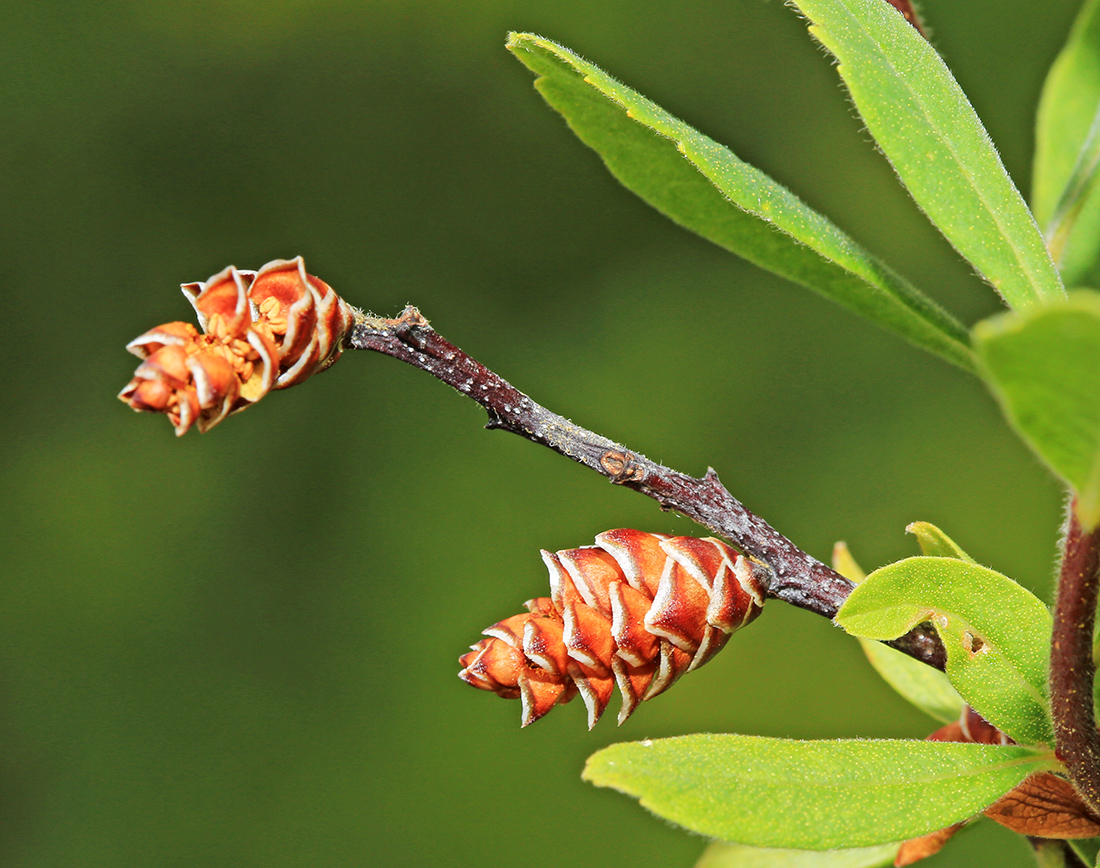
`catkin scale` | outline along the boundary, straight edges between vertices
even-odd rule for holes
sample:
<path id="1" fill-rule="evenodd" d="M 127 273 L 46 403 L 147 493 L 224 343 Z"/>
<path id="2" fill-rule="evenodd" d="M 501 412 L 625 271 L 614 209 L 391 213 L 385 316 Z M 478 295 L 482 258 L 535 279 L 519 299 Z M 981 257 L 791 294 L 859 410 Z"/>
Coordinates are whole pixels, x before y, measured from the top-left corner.
<path id="1" fill-rule="evenodd" d="M 327 283 L 307 273 L 301 256 L 291 260 L 274 260 L 255 272 L 228 267 L 204 282 L 185 284 L 180 287 L 195 309 L 202 331 L 179 321 L 158 326 L 129 343 L 127 348 L 144 361 L 119 397 L 135 410 L 165 413 L 180 436 L 194 425 L 205 432 L 231 414 L 249 407 L 273 389 L 287 388 L 330 366 L 340 356 L 343 340 L 354 322 L 354 311 Z"/>
<path id="2" fill-rule="evenodd" d="M 579 693 L 587 707 L 589 729 L 600 719 L 617 686 L 623 700 L 618 722 L 625 722 L 640 702 L 664 692 L 683 673 L 702 665 L 722 647 L 733 632 L 757 617 L 763 604 L 764 589 L 756 574 L 763 567 L 715 538 L 674 537 L 619 528 L 597 535 L 594 546 L 541 554 L 550 576 L 550 596 L 527 601 L 528 612 L 508 618 L 484 630 L 484 638 L 460 658 L 460 679 L 505 698 L 521 698 L 524 727 Z"/>

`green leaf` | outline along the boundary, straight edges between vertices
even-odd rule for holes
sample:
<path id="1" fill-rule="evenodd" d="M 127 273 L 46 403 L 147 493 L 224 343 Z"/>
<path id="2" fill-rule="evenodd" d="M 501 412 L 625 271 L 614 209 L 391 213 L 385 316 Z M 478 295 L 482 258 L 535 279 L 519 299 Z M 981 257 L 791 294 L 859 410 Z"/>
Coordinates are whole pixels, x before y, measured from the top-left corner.
<path id="1" fill-rule="evenodd" d="M 878 641 L 860 638 L 860 644 L 871 665 L 882 678 L 906 700 L 938 721 L 948 723 L 958 719 L 965 704 L 944 673 L 930 667 Z M 854 559 L 845 542 L 837 542 L 833 548 L 832 567 L 846 578 L 858 584 L 866 578 L 866 574 Z M 919 525 L 936 531 L 933 526 L 925 523 L 914 523 L 906 529 L 911 531 Z M 922 548 L 925 544 L 925 537 L 920 536 Z"/>
<path id="2" fill-rule="evenodd" d="M 1053 744 L 1046 692 L 1047 672 L 1052 620 L 1049 611 L 1039 599 L 1011 579 L 986 567 L 952 558 L 920 556 L 900 561 L 877 570 L 853 591 L 836 616 L 836 622 L 854 636 L 884 640 L 899 637 L 921 622 L 931 622 L 941 637 L 947 653 L 946 674 L 963 699 L 987 720 L 1021 744 Z"/>
<path id="3" fill-rule="evenodd" d="M 954 78 L 935 50 L 890 4 L 879 0 L 792 0 L 811 21 L 811 33 L 839 60 L 839 71 L 864 122 L 916 202 L 951 243 L 996 288 L 1011 307 L 1024 308 L 1064 296 L 1062 284 L 1033 217 L 1007 173 L 982 124 Z"/>
<path id="4" fill-rule="evenodd" d="M 832 568 L 857 585 L 866 578 L 866 573 L 859 565 L 851 554 L 846 542 L 840 540 L 834 544 L 832 556 Z"/>
<path id="5" fill-rule="evenodd" d="M 862 848 L 819 851 L 764 848 L 715 841 L 711 843 L 694 868 L 878 868 L 892 865 L 899 848 L 898 843 Z"/>
<path id="6" fill-rule="evenodd" d="M 1078 516 L 1084 527 L 1093 528 L 1100 520 L 1100 293 L 1079 289 L 1066 302 L 1023 314 L 998 316 L 977 325 L 974 335 L 987 382 L 1000 402 L 1010 422 L 1035 453 L 1076 491 Z"/>
<path id="7" fill-rule="evenodd" d="M 1100 853 L 1100 838 L 1093 838 L 1089 839 L 1083 839 L 1069 840 L 1066 842 L 1075 852 L 1081 859 L 1084 864 L 1088 866 L 1093 866 L 1097 864 Z"/>
<path id="8" fill-rule="evenodd" d="M 552 107 L 561 113 L 580 140 L 598 152 L 613 175 L 623 184 L 674 221 L 755 264 L 816 291 L 923 348 L 972 371 L 967 333 L 952 317 L 827 220 L 766 175 L 564 47 L 533 34 L 510 34 L 507 48 L 538 76 L 535 86 Z"/>
<path id="9" fill-rule="evenodd" d="M 1037 868 L 1067 868 L 1068 854 L 1063 841 L 1051 840 L 1033 839 L 1035 862 Z"/>
<path id="10" fill-rule="evenodd" d="M 1093 684 L 1093 694 L 1094 710 L 1100 711 L 1100 678 L 1096 678 Z M 1094 665 L 1097 665 L 1098 658 L 1100 658 L 1100 636 L 1094 636 L 1093 653 Z"/>
<path id="11" fill-rule="evenodd" d="M 1081 8 L 1066 44 L 1051 68 L 1044 86 L 1038 110 L 1033 185 L 1033 207 L 1040 224 L 1044 229 L 1053 258 L 1068 285 L 1100 280 L 1100 195 L 1097 191 L 1097 170 L 1100 165 L 1100 0 L 1087 0 Z"/>
<path id="12" fill-rule="evenodd" d="M 927 522 L 914 522 L 906 527 L 906 531 L 916 536 L 922 552 L 925 556 L 950 557 L 973 563 L 976 562 L 939 528 Z"/>
<path id="13" fill-rule="evenodd" d="M 800 741 L 736 735 L 703 734 L 613 745 L 592 755 L 585 768 L 584 779 L 640 798 L 642 805 L 660 816 L 705 835 L 758 847 L 821 850 L 879 845 L 925 834 L 974 816 L 1030 774 L 1053 766 L 1053 755 L 1023 747 L 917 741 Z"/>
<path id="14" fill-rule="evenodd" d="M 958 721 L 965 704 L 945 674 L 895 649 L 873 640 L 861 639 L 861 644 L 870 663 L 880 676 L 902 697 L 937 721 L 948 723 Z"/>

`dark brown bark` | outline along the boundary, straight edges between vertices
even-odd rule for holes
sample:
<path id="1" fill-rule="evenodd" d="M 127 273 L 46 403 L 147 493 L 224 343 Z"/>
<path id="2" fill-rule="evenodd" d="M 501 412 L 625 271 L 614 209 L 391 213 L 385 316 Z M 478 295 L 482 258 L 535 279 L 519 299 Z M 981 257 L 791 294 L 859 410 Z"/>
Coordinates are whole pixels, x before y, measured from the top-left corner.
<path id="1" fill-rule="evenodd" d="M 378 351 L 426 371 L 481 405 L 489 413 L 487 428 L 507 430 L 547 447 L 602 474 L 613 483 L 638 491 L 656 500 L 664 510 L 677 510 L 730 542 L 771 569 L 771 576 L 764 576 L 769 595 L 832 619 L 854 586 L 850 581 L 802 550 L 743 505 L 721 483 L 712 468 L 701 478 L 691 477 L 647 459 L 644 455 L 581 427 L 543 407 L 439 335 L 416 309 L 408 306 L 396 319 L 361 317 L 347 339 L 349 348 Z M 945 661 L 943 645 L 929 625 L 923 625 L 889 644 L 941 670 Z"/>

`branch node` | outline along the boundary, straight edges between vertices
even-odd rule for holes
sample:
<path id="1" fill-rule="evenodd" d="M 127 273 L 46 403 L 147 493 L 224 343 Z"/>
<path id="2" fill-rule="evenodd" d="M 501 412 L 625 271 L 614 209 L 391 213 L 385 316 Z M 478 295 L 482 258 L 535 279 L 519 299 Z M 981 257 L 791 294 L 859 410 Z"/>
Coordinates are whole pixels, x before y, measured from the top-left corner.
<path id="1" fill-rule="evenodd" d="M 601 467 L 613 484 L 623 484 L 643 481 L 646 475 L 644 467 L 636 461 L 635 456 L 630 453 L 612 449 L 605 451 L 599 460 Z"/>
<path id="2" fill-rule="evenodd" d="M 416 326 L 425 328 L 430 327 L 430 323 L 414 305 L 407 305 L 398 317 L 397 322 L 403 325 Z"/>

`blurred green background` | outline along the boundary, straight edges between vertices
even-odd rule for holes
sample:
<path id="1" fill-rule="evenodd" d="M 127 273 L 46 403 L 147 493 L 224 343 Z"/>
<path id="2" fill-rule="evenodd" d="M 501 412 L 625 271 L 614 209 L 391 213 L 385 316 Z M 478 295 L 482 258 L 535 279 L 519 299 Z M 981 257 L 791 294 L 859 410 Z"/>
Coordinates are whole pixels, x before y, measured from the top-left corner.
<path id="1" fill-rule="evenodd" d="M 618 187 L 533 91 L 531 77 L 502 47 L 507 29 L 534 30 L 569 45 L 785 182 L 970 323 L 996 309 L 995 300 L 908 201 L 847 103 L 834 71 L 795 13 L 775 0 L 555 0 L 236 0 L 63 2 L 27 0 L 0 9 L 0 174 L 4 311 L 0 553 L 0 865 L 45 868 L 108 866 L 690 866 L 705 843 L 649 816 L 629 799 L 579 782 L 584 757 L 609 742 L 709 730 L 806 737 L 922 737 L 935 726 L 877 682 L 856 646 L 824 620 L 776 603 L 714 661 L 616 729 L 612 713 L 588 734 L 579 701 L 521 731 L 518 708 L 458 681 L 456 659 L 485 627 L 547 589 L 537 549 L 577 547 L 611 526 L 693 534 L 692 523 L 514 436 L 482 430 L 483 412 L 425 375 L 384 357 L 355 352 L 306 388 L 279 393 L 206 435 L 175 439 L 164 418 L 136 416 L 114 399 L 137 363 L 122 346 L 151 325 L 192 316 L 177 284 L 295 254 L 353 303 L 387 315 L 416 302 L 442 333 L 553 409 L 688 473 L 714 466 L 732 491 L 810 552 L 824 559 L 841 538 L 867 568 L 916 552 L 903 527 L 917 518 L 938 523 L 974 555 L 1048 596 L 1061 499 L 1057 487 L 1007 432 L 990 398 L 966 375 L 681 231 Z M 984 119 L 1014 179 L 1028 188 L 1034 102 L 1078 3 L 926 0 L 935 40 Z M 931 865 L 1029 865 L 1027 846 L 988 822 L 953 842 Z"/>

